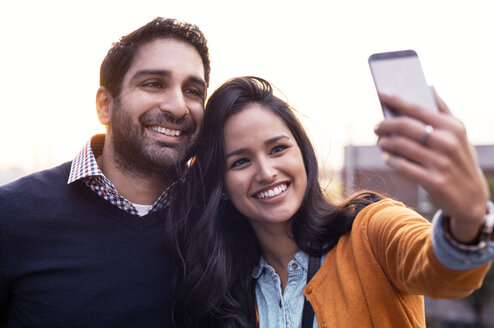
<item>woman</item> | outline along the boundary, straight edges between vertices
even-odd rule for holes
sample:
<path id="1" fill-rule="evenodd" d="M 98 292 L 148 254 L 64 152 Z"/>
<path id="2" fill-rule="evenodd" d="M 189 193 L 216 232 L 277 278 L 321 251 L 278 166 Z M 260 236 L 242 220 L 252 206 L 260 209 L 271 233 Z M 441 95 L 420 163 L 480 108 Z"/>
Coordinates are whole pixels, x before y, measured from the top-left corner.
<path id="1" fill-rule="evenodd" d="M 171 235 L 179 252 L 178 260 L 181 273 L 177 286 L 177 300 L 174 315 L 178 327 L 299 327 L 303 316 L 307 327 L 312 327 L 312 307 L 315 313 L 314 327 L 425 327 L 423 296 L 452 298 L 465 296 L 480 285 L 488 266 L 485 259 L 468 270 L 452 270 L 439 261 L 431 244 L 430 223 L 402 204 L 371 192 L 360 192 L 338 205 L 325 198 L 319 185 L 317 160 L 309 139 L 288 104 L 274 96 L 269 82 L 253 77 L 231 79 L 213 93 L 208 102 L 196 149 L 196 156 L 170 207 L 170 217 L 187 218 L 171 228 Z M 476 237 L 483 220 L 489 195 L 464 133 L 440 100 L 441 114 L 430 113 L 382 94 L 380 99 L 390 106 L 437 128 L 434 134 L 416 134 L 425 123 L 405 117 L 387 120 L 376 128 L 382 149 L 386 151 L 388 164 L 422 184 L 435 202 L 449 214 L 449 231 L 459 245 L 468 244 Z M 447 151 L 461 146 L 465 155 Z M 442 237 L 441 223 L 434 233 Z M 304 307 L 305 295 L 311 305 Z M 448 130 L 455 133 L 452 142 Z M 317 271 L 313 279 L 308 271 Z"/>

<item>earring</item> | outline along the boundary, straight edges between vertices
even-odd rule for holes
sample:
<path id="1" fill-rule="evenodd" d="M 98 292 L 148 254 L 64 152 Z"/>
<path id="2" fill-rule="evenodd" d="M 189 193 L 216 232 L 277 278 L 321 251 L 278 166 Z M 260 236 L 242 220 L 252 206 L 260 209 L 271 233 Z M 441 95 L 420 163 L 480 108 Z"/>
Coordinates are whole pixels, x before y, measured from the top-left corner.
<path id="1" fill-rule="evenodd" d="M 228 200 L 228 196 L 224 193 L 226 192 L 222 192 L 222 199 L 224 200 Z"/>

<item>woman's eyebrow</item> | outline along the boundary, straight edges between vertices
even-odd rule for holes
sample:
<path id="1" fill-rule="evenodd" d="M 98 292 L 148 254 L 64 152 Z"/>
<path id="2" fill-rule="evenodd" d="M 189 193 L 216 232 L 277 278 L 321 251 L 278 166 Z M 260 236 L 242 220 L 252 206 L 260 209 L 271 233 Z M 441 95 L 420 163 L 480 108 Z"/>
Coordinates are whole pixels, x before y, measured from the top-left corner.
<path id="1" fill-rule="evenodd" d="M 286 139 L 290 139 L 287 135 L 281 134 L 283 135 L 276 136 L 266 140 L 264 143 L 265 145 L 269 145 L 277 142 L 278 140 L 286 138 Z M 226 154 L 225 158 L 227 159 L 232 156 L 240 154 L 248 151 L 248 149 L 246 148 L 239 148 L 227 154 Z"/>
<path id="2" fill-rule="evenodd" d="M 286 139 L 290 139 L 289 136 L 288 136 L 284 134 L 277 136 L 269 139 L 264 142 L 265 145 L 268 145 L 276 142 L 281 139 L 286 138 Z"/>

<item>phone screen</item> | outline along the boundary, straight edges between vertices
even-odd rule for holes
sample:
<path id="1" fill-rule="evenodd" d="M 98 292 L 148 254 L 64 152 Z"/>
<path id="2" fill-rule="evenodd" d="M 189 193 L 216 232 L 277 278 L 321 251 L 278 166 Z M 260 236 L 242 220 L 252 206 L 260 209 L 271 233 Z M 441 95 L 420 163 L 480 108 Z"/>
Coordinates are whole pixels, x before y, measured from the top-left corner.
<path id="1" fill-rule="evenodd" d="M 411 49 L 402 51 L 379 53 L 374 54 L 369 57 L 369 64 L 377 91 L 398 96 L 406 101 L 437 112 L 437 107 L 432 90 L 427 84 L 417 53 Z M 382 104 L 384 116 L 387 117 L 400 115 L 388 108 Z"/>

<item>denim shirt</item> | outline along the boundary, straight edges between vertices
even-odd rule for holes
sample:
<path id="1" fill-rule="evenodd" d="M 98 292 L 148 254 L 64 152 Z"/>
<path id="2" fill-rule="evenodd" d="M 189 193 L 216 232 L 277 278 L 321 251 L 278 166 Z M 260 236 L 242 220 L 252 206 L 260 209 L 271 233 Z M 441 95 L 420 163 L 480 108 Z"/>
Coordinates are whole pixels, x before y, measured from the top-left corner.
<path id="1" fill-rule="evenodd" d="M 433 221 L 432 242 L 434 253 L 440 262 L 446 267 L 453 270 L 469 270 L 487 263 L 494 260 L 494 241 L 489 241 L 486 248 L 478 251 L 465 251 L 454 246 L 447 238 L 443 226 L 443 216 L 441 211 L 438 211 L 434 217 Z"/>
<path id="2" fill-rule="evenodd" d="M 305 298 L 302 292 L 305 287 L 307 282 L 308 264 L 309 256 L 302 251 L 298 251 L 295 255 L 294 259 L 289 262 L 288 267 L 288 280 L 283 294 L 281 288 L 281 282 L 279 276 L 271 266 L 262 257 L 258 266 L 254 269 L 253 276 L 257 280 L 256 289 L 256 297 L 259 320 L 259 328 L 269 328 L 276 327 L 297 328 L 301 327 L 303 307 Z M 314 318 L 313 328 L 318 328 L 317 319 Z"/>
<path id="3" fill-rule="evenodd" d="M 256 290 L 256 297 L 259 320 L 259 328 L 301 328 L 303 308 L 305 297 L 302 292 L 306 285 L 309 255 L 299 250 L 288 264 L 288 279 L 284 294 L 281 290 L 281 282 L 277 272 L 261 257 L 259 265 L 253 270 L 253 277 L 257 279 Z M 485 264 L 494 259 L 494 242 L 491 241 L 486 249 L 474 252 L 467 252 L 456 248 L 446 239 L 441 217 L 437 214 L 433 222 L 431 239 L 434 252 L 439 261 L 446 267 L 457 270 L 468 270 Z M 317 318 L 315 316 L 313 328 L 318 328 Z M 324 260 L 325 256 L 321 258 L 321 264 Z"/>

